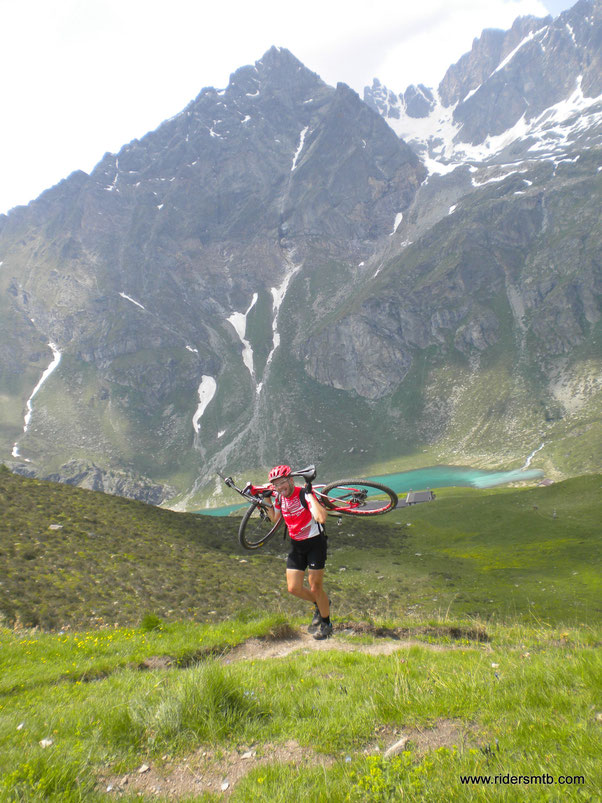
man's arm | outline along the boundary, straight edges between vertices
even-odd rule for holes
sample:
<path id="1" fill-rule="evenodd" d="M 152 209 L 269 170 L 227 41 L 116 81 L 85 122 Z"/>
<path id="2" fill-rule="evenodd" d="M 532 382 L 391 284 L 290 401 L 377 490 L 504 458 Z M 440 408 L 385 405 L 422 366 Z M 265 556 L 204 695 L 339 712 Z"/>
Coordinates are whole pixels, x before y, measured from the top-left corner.
<path id="1" fill-rule="evenodd" d="M 270 500 L 266 498 L 263 500 L 266 506 L 267 512 L 270 519 L 274 523 L 278 521 L 282 514 L 280 510 L 276 510 Z"/>
<path id="2" fill-rule="evenodd" d="M 312 492 L 306 495 L 306 499 L 311 513 L 314 519 L 320 524 L 324 524 L 327 519 L 327 511 L 318 501 Z"/>

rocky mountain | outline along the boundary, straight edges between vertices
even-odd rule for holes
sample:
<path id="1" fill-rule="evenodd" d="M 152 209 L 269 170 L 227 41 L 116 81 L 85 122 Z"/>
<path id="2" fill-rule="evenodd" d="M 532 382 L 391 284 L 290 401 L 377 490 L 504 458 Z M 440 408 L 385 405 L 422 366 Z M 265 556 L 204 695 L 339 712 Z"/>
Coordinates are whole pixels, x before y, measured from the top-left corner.
<path id="1" fill-rule="evenodd" d="M 331 88 L 284 49 L 272 48 L 254 65 L 236 70 L 225 89 L 205 88 L 183 112 L 116 154 L 107 154 L 90 175 L 77 172 L 30 204 L 0 217 L 0 445 L 4 461 L 16 470 L 189 508 L 219 497 L 215 469 L 260 476 L 271 462 L 316 460 L 324 471 L 365 472 L 439 462 L 510 466 L 544 443 L 538 455 L 549 472 L 568 474 L 595 468 L 600 459 L 600 302 L 602 251 L 600 230 L 600 2 L 582 1 L 556 20 L 518 19 L 510 32 L 486 32 L 434 90 L 421 85 L 396 95 L 376 81 L 363 100 L 343 83 Z"/>

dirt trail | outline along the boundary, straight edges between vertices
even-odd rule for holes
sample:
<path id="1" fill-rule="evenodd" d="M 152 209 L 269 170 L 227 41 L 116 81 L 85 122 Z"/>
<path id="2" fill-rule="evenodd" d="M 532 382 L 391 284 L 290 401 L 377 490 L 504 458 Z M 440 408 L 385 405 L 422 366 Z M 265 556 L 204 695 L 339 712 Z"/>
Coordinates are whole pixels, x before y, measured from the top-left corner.
<path id="1" fill-rule="evenodd" d="M 332 637 L 324 640 L 317 640 L 304 629 L 295 628 L 285 625 L 280 629 L 276 628 L 271 634 L 263 638 L 251 639 L 235 647 L 222 657 L 224 664 L 244 660 L 258 660 L 285 657 L 294 652 L 308 653 L 315 651 L 334 650 L 344 652 L 358 652 L 371 655 L 388 655 L 401 650 L 417 647 L 438 652 L 465 649 L 467 645 L 489 643 L 489 637 L 485 631 L 477 628 L 463 628 L 440 626 L 420 626 L 411 630 L 403 628 L 391 629 L 365 623 L 351 622 L 335 623 Z M 422 640 L 418 636 L 453 639 L 460 643 L 439 643 Z M 364 644 L 344 638 L 346 636 L 364 636 L 373 637 L 374 641 Z"/>
<path id="2" fill-rule="evenodd" d="M 433 644 L 415 639 L 395 639 L 383 637 L 373 643 L 364 644 L 338 638 L 336 633 L 330 638 L 320 641 L 315 639 L 307 632 L 300 631 L 286 638 L 274 640 L 269 640 L 258 638 L 249 640 L 235 647 L 222 657 L 222 662 L 226 664 L 244 660 L 259 660 L 285 657 L 294 652 L 310 653 L 316 651 L 323 651 L 358 652 L 371 655 L 387 655 L 416 646 L 435 651 L 443 651 L 459 649 L 458 645 L 449 645 Z M 353 630 L 344 631 L 344 635 L 355 635 Z"/>
<path id="3" fill-rule="evenodd" d="M 155 796 L 170 800 L 195 797 L 205 792 L 221 795 L 225 800 L 230 796 L 236 784 L 252 769 L 276 762 L 287 763 L 295 767 L 318 765 L 325 767 L 331 766 L 336 761 L 333 757 L 317 753 L 292 741 L 280 745 L 266 744 L 244 746 L 228 750 L 202 749 L 183 760 L 173 761 L 167 756 L 156 766 L 144 763 L 138 770 L 120 777 L 112 776 L 101 777 L 98 782 L 98 788 L 119 797 L 126 792 Z"/>

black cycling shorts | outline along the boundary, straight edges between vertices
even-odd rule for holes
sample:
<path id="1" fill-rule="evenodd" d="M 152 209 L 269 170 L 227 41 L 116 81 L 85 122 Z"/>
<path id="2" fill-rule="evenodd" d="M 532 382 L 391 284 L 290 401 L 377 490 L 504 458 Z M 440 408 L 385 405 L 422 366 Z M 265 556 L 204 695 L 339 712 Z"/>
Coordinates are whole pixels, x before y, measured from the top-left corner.
<path id="1" fill-rule="evenodd" d="M 324 569 L 327 555 L 327 537 L 324 533 L 301 541 L 296 541 L 290 538 L 291 550 L 288 556 L 286 565 L 287 569 L 305 571 L 305 569 L 316 570 Z"/>

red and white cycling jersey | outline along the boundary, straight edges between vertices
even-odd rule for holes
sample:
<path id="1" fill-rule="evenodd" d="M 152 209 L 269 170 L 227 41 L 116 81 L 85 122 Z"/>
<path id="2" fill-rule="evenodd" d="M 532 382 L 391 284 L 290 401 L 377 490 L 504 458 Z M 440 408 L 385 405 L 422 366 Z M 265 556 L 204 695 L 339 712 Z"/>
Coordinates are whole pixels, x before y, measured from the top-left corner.
<path id="1" fill-rule="evenodd" d="M 287 526 L 291 539 L 296 540 L 305 540 L 320 534 L 321 530 L 320 525 L 316 522 L 307 506 L 305 495 L 305 491 L 299 487 L 295 487 L 292 495 L 288 497 L 278 494 L 274 501 L 274 509 L 281 512 Z"/>

